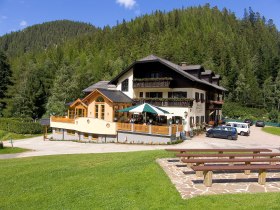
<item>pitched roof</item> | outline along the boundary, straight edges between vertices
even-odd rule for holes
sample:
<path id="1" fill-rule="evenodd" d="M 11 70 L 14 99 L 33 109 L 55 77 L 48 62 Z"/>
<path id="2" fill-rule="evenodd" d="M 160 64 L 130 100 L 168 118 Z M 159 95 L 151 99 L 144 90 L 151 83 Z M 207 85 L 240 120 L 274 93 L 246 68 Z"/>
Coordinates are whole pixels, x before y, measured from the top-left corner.
<path id="1" fill-rule="evenodd" d="M 112 102 L 121 103 L 132 103 L 132 99 L 119 90 L 100 89 L 99 89 L 96 89 L 94 90 L 81 101 L 85 102 L 90 98 L 97 92 L 104 96 L 105 97 Z"/>
<path id="2" fill-rule="evenodd" d="M 132 99 L 125 94 L 119 90 L 115 90 L 101 89 L 97 89 L 98 91 L 113 102 L 122 103 L 132 103 Z"/>
<path id="3" fill-rule="evenodd" d="M 104 89 L 108 89 L 108 85 L 109 81 L 100 81 L 90 86 L 83 90 L 83 92 L 92 92 L 94 90 L 99 88 Z"/>
<path id="4" fill-rule="evenodd" d="M 109 84 L 113 84 L 115 82 L 123 75 L 131 69 L 134 65 L 138 63 L 153 62 L 159 62 L 166 66 L 167 66 L 172 69 L 186 78 L 190 79 L 192 81 L 207 85 L 219 90 L 226 91 L 228 91 L 226 89 L 220 86 L 215 85 L 204 80 L 202 80 L 190 74 L 183 70 L 186 68 L 171 62 L 162 58 L 158 57 L 154 55 L 150 55 L 146 57 L 138 60 L 131 64 L 128 68 L 124 69 L 121 73 L 110 81 Z M 188 67 L 190 68 L 188 69 L 194 68 L 198 68 L 198 67 L 202 68 L 202 66 L 198 65 L 192 65 Z"/>

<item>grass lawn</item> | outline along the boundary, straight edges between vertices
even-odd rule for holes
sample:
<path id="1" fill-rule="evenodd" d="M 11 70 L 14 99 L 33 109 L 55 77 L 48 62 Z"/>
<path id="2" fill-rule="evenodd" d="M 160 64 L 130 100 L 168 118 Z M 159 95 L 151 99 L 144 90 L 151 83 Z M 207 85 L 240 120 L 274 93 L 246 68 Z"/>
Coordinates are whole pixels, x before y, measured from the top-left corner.
<path id="1" fill-rule="evenodd" d="M 30 138 L 38 136 L 42 136 L 44 134 L 19 134 L 13 133 L 6 131 L 0 130 L 0 141 L 4 141 L 12 139 L 14 140 L 21 139 Z"/>
<path id="2" fill-rule="evenodd" d="M 38 157 L 4 160 L 0 160 L 0 209 L 76 209 L 191 209 L 235 209 L 280 209 L 280 193 L 242 194 L 226 195 L 203 196 L 187 200 L 183 200 L 165 173 L 155 161 L 156 158 L 163 157 L 171 157 L 173 153 L 168 153 L 164 151 L 148 151 L 142 152 L 99 154 L 67 155 Z"/>
<path id="3" fill-rule="evenodd" d="M 280 136 L 280 127 L 266 127 L 262 128 L 262 130 L 268 133 Z"/>
<path id="4" fill-rule="evenodd" d="M 28 149 L 13 147 L 15 148 L 8 147 L 4 147 L 4 149 L 0 149 L 0 154 L 6 154 L 19 153 L 29 151 Z"/>

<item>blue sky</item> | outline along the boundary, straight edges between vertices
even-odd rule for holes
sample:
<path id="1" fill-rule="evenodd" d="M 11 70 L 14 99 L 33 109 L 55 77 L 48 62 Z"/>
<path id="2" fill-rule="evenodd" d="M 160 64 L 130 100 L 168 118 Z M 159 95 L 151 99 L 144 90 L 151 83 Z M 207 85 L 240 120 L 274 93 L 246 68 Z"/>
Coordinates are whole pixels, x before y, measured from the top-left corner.
<path id="1" fill-rule="evenodd" d="M 249 9 L 250 5 L 254 11 L 259 12 L 268 19 L 273 19 L 279 31 L 280 27 L 280 0 L 217 0 L 213 1 L 197 0 L 0 0 L 0 36 L 6 33 L 19 30 L 32 25 L 48 21 L 66 19 L 90 23 L 96 26 L 102 27 L 106 25 L 114 26 L 119 21 L 120 23 L 123 19 L 130 20 L 142 14 L 150 14 L 151 12 L 156 10 L 169 11 L 176 8 L 204 5 L 209 2 L 211 6 L 217 6 L 221 9 L 225 7 L 229 9 L 237 15 L 235 16 L 242 18 L 245 8 Z"/>

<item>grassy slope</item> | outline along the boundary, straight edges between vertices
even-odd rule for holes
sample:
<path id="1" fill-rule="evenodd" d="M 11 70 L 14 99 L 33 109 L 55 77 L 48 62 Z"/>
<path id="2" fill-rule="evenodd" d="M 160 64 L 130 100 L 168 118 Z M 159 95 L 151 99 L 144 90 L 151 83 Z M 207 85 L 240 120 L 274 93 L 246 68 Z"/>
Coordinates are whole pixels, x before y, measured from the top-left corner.
<path id="1" fill-rule="evenodd" d="M 22 139 L 30 138 L 38 136 L 42 136 L 44 134 L 33 134 L 35 135 L 29 134 L 19 134 L 13 133 L 6 131 L 0 130 L 0 141 L 3 141 L 13 139 L 13 140 Z"/>
<path id="2" fill-rule="evenodd" d="M 262 129 L 262 130 L 268 133 L 269 133 L 280 136 L 280 127 L 265 127 L 263 128 Z"/>
<path id="3" fill-rule="evenodd" d="M 151 151 L 145 152 L 74 155 L 67 155 L 5 160 L 0 160 L 0 209 L 114 209 L 226 209 L 280 209 L 280 193 L 269 193 L 253 195 L 249 194 L 209 196 L 205 196 L 187 200 L 182 200 L 179 194 L 171 183 L 162 169 L 156 164 L 155 159 L 159 157 L 173 156 L 172 154 L 161 151 Z"/>
<path id="4" fill-rule="evenodd" d="M 19 153 L 29 151 L 28 149 L 13 147 L 15 148 L 8 147 L 4 147 L 4 149 L 0 149 L 0 154 L 6 154 Z"/>

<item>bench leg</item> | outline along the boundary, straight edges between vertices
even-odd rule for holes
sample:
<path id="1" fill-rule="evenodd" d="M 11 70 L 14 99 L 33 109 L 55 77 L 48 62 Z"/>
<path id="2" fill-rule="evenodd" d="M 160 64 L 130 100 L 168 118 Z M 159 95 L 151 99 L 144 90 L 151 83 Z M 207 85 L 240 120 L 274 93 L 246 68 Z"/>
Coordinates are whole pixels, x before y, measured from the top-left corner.
<path id="1" fill-rule="evenodd" d="M 246 175 L 250 175 L 250 170 L 244 170 L 244 174 Z M 245 162 L 246 167 L 247 166 L 250 165 L 250 162 Z"/>
<path id="2" fill-rule="evenodd" d="M 203 171 L 204 177 L 204 185 L 207 187 L 211 187 L 212 185 L 212 178 L 213 172 L 211 171 Z"/>
<path id="3" fill-rule="evenodd" d="M 261 185 L 265 185 L 266 181 L 266 170 L 259 170 L 258 181 L 259 184 Z"/>
<path id="4" fill-rule="evenodd" d="M 196 176 L 199 177 L 203 177 L 203 171 L 196 171 Z M 205 164 L 198 163 L 197 166 L 203 166 Z"/>

